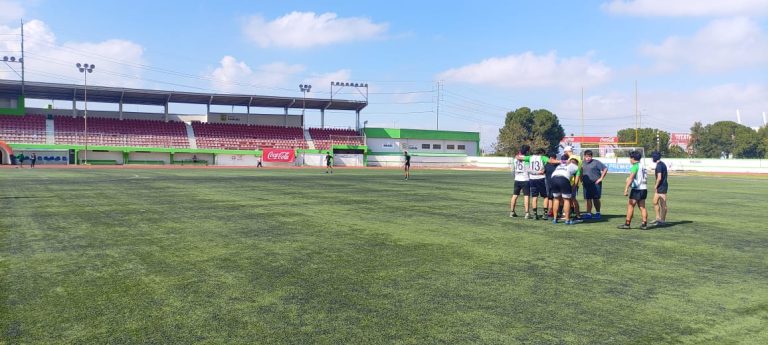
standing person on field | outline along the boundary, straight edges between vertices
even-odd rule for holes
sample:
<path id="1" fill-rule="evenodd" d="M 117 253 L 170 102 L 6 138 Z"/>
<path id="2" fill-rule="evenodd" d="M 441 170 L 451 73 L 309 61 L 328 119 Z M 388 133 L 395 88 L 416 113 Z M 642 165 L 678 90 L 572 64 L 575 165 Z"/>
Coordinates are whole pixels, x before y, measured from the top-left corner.
<path id="1" fill-rule="evenodd" d="M 664 226 L 666 223 L 666 218 L 668 210 L 667 203 L 668 181 L 667 182 L 668 175 L 667 166 L 661 159 L 661 154 L 658 152 L 653 152 L 652 157 L 654 163 L 656 163 L 655 172 L 656 181 L 655 182 L 655 192 L 653 200 L 656 218 L 652 225 L 657 226 Z"/>
<path id="2" fill-rule="evenodd" d="M 546 216 L 547 204 L 546 206 L 547 192 L 545 171 L 545 167 L 548 162 L 548 158 L 545 154 L 545 150 L 541 148 L 535 151 L 534 155 L 527 156 L 527 161 L 529 165 L 529 185 L 532 210 L 532 217 L 536 220 L 540 219 L 538 212 L 538 201 L 540 195 L 544 202 L 544 208 L 545 210 L 543 216 Z"/>
<path id="3" fill-rule="evenodd" d="M 577 219 L 580 218 L 580 206 L 578 200 L 577 200 L 579 185 L 581 181 L 582 173 L 582 163 L 581 159 L 578 155 L 574 154 L 572 146 L 566 146 L 564 149 L 564 153 L 568 160 L 575 159 L 577 163 L 578 169 L 576 173 L 572 175 L 571 180 L 572 190 L 570 202 L 571 202 L 574 213 Z"/>
<path id="4" fill-rule="evenodd" d="M 571 219 L 570 214 L 571 203 L 570 200 L 572 191 L 571 178 L 578 170 L 578 161 L 574 159 L 570 159 L 568 160 L 563 160 L 561 164 L 560 163 L 552 174 L 551 182 L 553 182 L 551 186 L 553 197 L 553 204 L 552 211 L 555 216 L 553 219 L 553 224 L 557 224 L 557 216 L 561 203 L 563 206 L 563 213 L 566 225 L 571 225 L 577 223 Z"/>
<path id="5" fill-rule="evenodd" d="M 583 218 L 588 219 L 592 218 L 597 219 L 601 219 L 601 202 L 602 182 L 607 174 L 608 173 L 608 169 L 603 163 L 598 160 L 593 159 L 593 152 L 587 149 L 584 153 L 584 160 L 582 164 L 582 179 L 584 195 L 586 202 L 586 212 L 583 216 Z M 593 217 L 592 212 L 593 204 L 596 212 Z"/>
<path id="6" fill-rule="evenodd" d="M 547 193 L 547 197 L 545 200 L 544 219 L 548 221 L 550 217 L 553 217 L 552 213 L 553 207 L 552 202 L 553 204 L 554 198 L 552 188 L 552 175 L 557 168 L 560 164 L 560 162 L 557 158 L 557 153 L 550 153 L 548 156 L 548 162 L 545 166 L 545 182 Z"/>
<path id="7" fill-rule="evenodd" d="M 30 161 L 31 161 L 31 168 L 34 168 L 36 163 L 37 157 L 36 153 L 32 153 Z"/>
<path id="8" fill-rule="evenodd" d="M 530 148 L 528 145 L 523 145 L 517 157 L 513 161 L 513 166 L 514 184 L 513 193 L 510 204 L 510 217 L 518 217 L 515 210 L 519 194 L 522 192 L 524 199 L 525 218 L 530 219 L 531 217 L 529 211 L 529 196 L 530 192 L 529 177 L 529 164 L 526 163 L 523 157 L 527 155 Z"/>
<path id="9" fill-rule="evenodd" d="M 404 180 L 408 180 L 410 176 L 411 158 L 411 157 L 408 152 L 409 151 L 404 151 Z"/>
<path id="10" fill-rule="evenodd" d="M 326 174 L 330 172 L 330 174 L 333 174 L 333 157 L 331 156 L 329 151 L 328 151 L 325 157 L 326 163 Z"/>
<path id="11" fill-rule="evenodd" d="M 645 202 L 647 197 L 647 172 L 641 162 L 642 156 L 640 152 L 633 150 L 630 154 L 630 161 L 632 165 L 630 169 L 630 175 L 627 179 L 624 192 L 624 196 L 629 196 L 625 223 L 617 227 L 620 229 L 631 229 L 630 225 L 632 220 L 635 204 L 641 210 L 642 222 L 640 228 L 642 230 L 647 230 L 647 211 Z"/>

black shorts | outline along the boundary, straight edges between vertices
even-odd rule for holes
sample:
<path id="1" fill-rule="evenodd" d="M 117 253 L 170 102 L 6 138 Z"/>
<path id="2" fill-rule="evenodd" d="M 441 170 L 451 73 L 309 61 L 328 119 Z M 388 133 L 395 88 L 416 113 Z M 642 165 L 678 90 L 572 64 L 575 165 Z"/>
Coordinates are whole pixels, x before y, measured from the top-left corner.
<path id="1" fill-rule="evenodd" d="M 533 197 L 547 197 L 547 190 L 546 186 L 545 179 L 532 179 L 529 181 L 530 185 L 530 196 Z"/>
<path id="2" fill-rule="evenodd" d="M 332 163 L 328 162 L 327 163 L 327 167 L 332 167 Z"/>
<path id="3" fill-rule="evenodd" d="M 547 198 L 553 199 L 554 197 L 552 191 L 552 185 L 551 178 L 549 179 L 545 179 L 545 183 L 546 187 Z"/>
<path id="4" fill-rule="evenodd" d="M 591 199 L 599 200 L 601 198 L 602 184 L 602 183 L 597 184 L 591 183 L 584 183 L 583 186 L 584 195 L 584 199 L 590 200 Z"/>
<path id="5" fill-rule="evenodd" d="M 661 194 L 667 194 L 668 190 L 668 186 L 664 185 L 665 186 L 660 186 L 656 191 L 656 193 Z"/>
<path id="6" fill-rule="evenodd" d="M 551 189 L 553 197 L 558 197 L 562 196 L 565 200 L 571 198 L 572 187 L 568 178 L 561 176 L 554 176 L 551 180 L 552 184 Z"/>
<path id="7" fill-rule="evenodd" d="M 641 189 L 632 189 L 629 195 L 629 199 L 638 201 L 645 200 L 646 200 L 647 196 L 647 189 L 639 190 Z"/>
<path id="8" fill-rule="evenodd" d="M 529 181 L 515 181 L 514 184 L 514 188 L 513 195 L 518 195 L 522 192 L 526 196 L 530 194 L 530 190 Z"/>
<path id="9" fill-rule="evenodd" d="M 406 162 L 408 163 L 405 163 L 405 168 L 407 168 L 405 169 L 410 168 L 411 165 L 410 162 Z"/>

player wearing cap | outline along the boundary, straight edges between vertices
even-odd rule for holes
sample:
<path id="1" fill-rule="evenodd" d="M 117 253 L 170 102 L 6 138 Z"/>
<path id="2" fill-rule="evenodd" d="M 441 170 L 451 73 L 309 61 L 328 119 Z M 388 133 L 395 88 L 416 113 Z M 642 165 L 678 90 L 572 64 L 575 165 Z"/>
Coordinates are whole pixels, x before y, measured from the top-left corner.
<path id="1" fill-rule="evenodd" d="M 570 213 L 571 204 L 569 201 L 572 192 L 571 177 L 578 172 L 578 160 L 570 159 L 566 161 L 564 160 L 555 170 L 552 174 L 551 182 L 552 194 L 554 198 L 553 203 L 552 211 L 555 216 L 552 223 L 557 224 L 557 215 L 560 205 L 563 204 L 563 213 L 566 225 L 571 225 L 576 223 L 571 220 Z"/>
<path id="2" fill-rule="evenodd" d="M 578 200 L 577 200 L 579 185 L 581 183 L 582 169 L 582 163 L 581 159 L 578 155 L 574 154 L 572 146 L 566 146 L 564 149 L 564 153 L 568 159 L 575 159 L 577 163 L 578 168 L 577 172 L 572 175 L 571 179 L 572 191 L 570 201 L 572 205 L 574 213 L 577 219 L 580 218 L 580 206 Z"/>

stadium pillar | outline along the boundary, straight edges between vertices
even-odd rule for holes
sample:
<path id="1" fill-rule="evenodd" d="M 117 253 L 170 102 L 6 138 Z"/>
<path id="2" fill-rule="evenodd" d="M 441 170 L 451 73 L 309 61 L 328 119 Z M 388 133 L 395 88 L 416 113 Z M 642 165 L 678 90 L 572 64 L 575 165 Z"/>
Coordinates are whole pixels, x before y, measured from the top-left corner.
<path id="1" fill-rule="evenodd" d="M 167 101 L 164 105 L 164 121 L 167 122 L 168 122 L 169 110 L 169 104 Z"/>
<path id="2" fill-rule="evenodd" d="M 122 100 L 119 104 L 119 120 L 123 120 L 123 105 Z"/>
<path id="3" fill-rule="evenodd" d="M 74 93 L 73 92 L 72 109 L 72 115 L 74 119 L 77 115 L 76 102 L 76 89 Z"/>
<path id="4" fill-rule="evenodd" d="M 284 126 L 287 127 L 288 127 L 287 124 L 288 111 L 288 107 L 285 107 L 284 110 Z"/>
<path id="5" fill-rule="evenodd" d="M 324 116 L 325 110 L 323 107 L 321 110 L 321 128 L 324 128 Z"/>
<path id="6" fill-rule="evenodd" d="M 356 131 L 359 131 L 360 129 L 360 109 L 356 110 Z"/>

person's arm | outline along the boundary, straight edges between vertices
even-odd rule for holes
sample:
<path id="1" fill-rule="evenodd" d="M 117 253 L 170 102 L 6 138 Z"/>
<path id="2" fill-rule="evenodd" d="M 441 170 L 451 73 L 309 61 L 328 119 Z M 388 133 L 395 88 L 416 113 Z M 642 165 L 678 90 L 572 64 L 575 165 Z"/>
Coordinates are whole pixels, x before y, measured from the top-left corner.
<path id="1" fill-rule="evenodd" d="M 626 183 L 624 191 L 624 195 L 627 196 L 632 182 L 638 172 L 638 166 L 634 164 L 630 170 L 630 174 L 627 180 L 626 179 Z"/>
<path id="2" fill-rule="evenodd" d="M 654 191 L 657 192 L 661 182 L 662 177 L 662 173 L 660 172 L 656 172 L 656 179 L 655 184 Z"/>
<path id="3" fill-rule="evenodd" d="M 604 179 L 606 176 L 608 172 L 608 168 L 604 166 L 603 167 L 601 172 L 601 176 L 594 182 L 597 184 L 601 183 Z"/>

